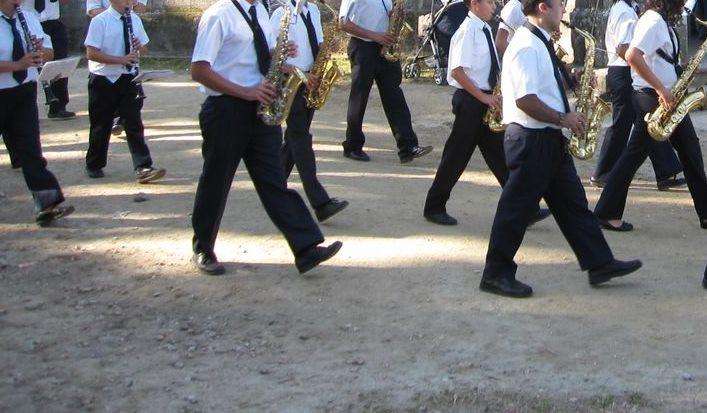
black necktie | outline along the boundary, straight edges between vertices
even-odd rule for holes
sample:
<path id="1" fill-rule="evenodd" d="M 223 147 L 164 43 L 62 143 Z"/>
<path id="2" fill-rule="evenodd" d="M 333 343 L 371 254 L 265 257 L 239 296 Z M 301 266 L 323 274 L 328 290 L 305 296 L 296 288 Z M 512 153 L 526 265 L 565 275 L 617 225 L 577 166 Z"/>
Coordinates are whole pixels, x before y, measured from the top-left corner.
<path id="1" fill-rule="evenodd" d="M 38 13 L 42 13 L 45 9 L 45 0 L 35 0 L 35 9 Z"/>
<path id="2" fill-rule="evenodd" d="M 567 82 L 571 82 L 564 66 L 556 54 L 554 49 L 554 45 L 552 41 L 547 39 L 540 29 L 528 22 L 526 26 L 530 31 L 544 43 L 549 53 L 554 70 L 553 71 L 562 99 L 566 114 L 570 112 L 570 108 L 562 78 L 564 76 Z"/>
<path id="3" fill-rule="evenodd" d="M 22 59 L 25 53 L 25 51 L 21 41 L 21 36 L 15 25 L 16 19 L 14 18 L 11 19 L 4 16 L 3 17 L 6 21 L 11 27 L 13 38 L 13 46 L 12 57 L 13 61 L 18 61 Z M 27 76 L 27 70 L 13 71 L 12 74 L 13 78 L 21 85 Z"/>
<path id="4" fill-rule="evenodd" d="M 314 26 L 311 17 L 311 13 L 305 14 L 304 10 L 300 15 L 304 23 L 307 30 L 308 38 L 313 57 L 315 60 L 319 50 L 319 44 Z M 292 1 L 293 6 L 297 6 L 294 0 Z"/>
<path id="5" fill-rule="evenodd" d="M 488 27 L 484 26 L 483 31 L 486 38 L 489 50 L 491 61 L 491 66 L 488 78 L 488 81 L 491 89 L 494 89 L 498 81 L 499 67 L 496 51 Z"/>
<path id="6" fill-rule="evenodd" d="M 131 49 L 130 41 L 129 36 L 128 23 L 127 19 L 125 15 L 122 15 L 120 18 L 122 22 L 123 28 L 124 51 L 124 54 L 127 55 L 130 53 Z M 125 65 L 125 67 L 129 72 L 131 69 L 131 65 Z"/>
<path id="7" fill-rule="evenodd" d="M 251 17 L 250 25 L 254 35 L 254 44 L 258 61 L 259 71 L 265 76 L 267 74 L 271 61 L 271 57 L 267 41 L 264 32 L 259 24 L 255 5 L 252 5 L 249 10 L 249 13 Z"/>

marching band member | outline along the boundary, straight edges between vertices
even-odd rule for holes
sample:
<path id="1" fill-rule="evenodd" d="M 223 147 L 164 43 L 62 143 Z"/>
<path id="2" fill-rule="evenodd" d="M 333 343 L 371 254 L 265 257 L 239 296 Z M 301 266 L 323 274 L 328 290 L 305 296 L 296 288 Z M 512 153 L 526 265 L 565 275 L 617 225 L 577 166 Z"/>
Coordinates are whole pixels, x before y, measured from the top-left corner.
<path id="1" fill-rule="evenodd" d="M 60 19 L 60 4 L 65 5 L 69 3 L 69 0 L 23 0 L 23 9 L 27 10 L 31 10 L 37 13 L 38 17 L 44 31 L 51 39 L 54 52 L 54 59 L 58 60 L 68 57 L 68 36 L 66 27 Z M 57 100 L 49 103 L 48 118 L 60 120 L 75 118 L 75 113 L 65 110 L 69 101 L 68 86 L 68 78 L 62 78 L 55 81 L 51 82 L 51 92 Z M 50 101 L 50 96 L 46 96 L 47 103 Z"/>
<path id="2" fill-rule="evenodd" d="M 489 107 L 500 108 L 501 98 L 491 93 L 497 82 L 500 72 L 500 64 L 492 37 L 490 27 L 487 23 L 492 18 L 496 7 L 494 0 L 466 0 L 466 4 L 469 9 L 468 15 L 452 37 L 449 58 L 447 80 L 450 85 L 456 88 L 452 101 L 452 108 L 455 118 L 450 135 L 444 147 L 442 158 L 431 187 L 428 192 L 423 214 L 428 221 L 442 225 L 457 225 L 457 220 L 446 212 L 446 203 L 450 197 L 451 191 L 466 167 L 476 147 L 479 147 L 486 163 L 500 184 L 504 185 L 507 179 L 508 172 L 503 151 L 503 133 L 493 133 L 482 119 Z M 535 220 L 546 218 L 549 214 L 546 209 Z"/>
<path id="3" fill-rule="evenodd" d="M 523 10 L 530 21 L 517 31 L 505 54 L 502 75 L 503 117 L 507 126 L 504 143 L 509 176 L 500 198 L 493 225 L 480 289 L 486 292 L 513 297 L 529 297 L 533 288 L 515 279 L 517 267 L 514 258 L 540 199 L 544 198 L 560 228 L 578 258 L 581 269 L 589 271 L 589 284 L 597 285 L 637 270 L 642 265 L 639 260 L 624 262 L 615 259 L 600 229 L 596 219 L 588 208 L 587 200 L 561 129 L 568 128 L 580 135 L 584 130 L 585 120 L 581 114 L 570 111 L 564 84 L 568 82 L 567 76 L 555 54 L 550 34 L 559 28 L 564 9 L 563 0 L 523 0 Z"/>
<path id="4" fill-rule="evenodd" d="M 632 86 L 631 71 L 625 59 L 625 54 L 628 48 L 638 16 L 636 11 L 637 5 L 629 0 L 615 0 L 609 13 L 605 38 L 605 42 L 608 58 L 608 69 L 606 79 L 608 91 L 611 99 L 613 116 L 612 124 L 606 130 L 599 154 L 595 171 L 590 180 L 595 186 L 602 187 L 608 175 L 626 146 L 635 115 L 631 100 L 633 90 Z M 652 145 L 649 154 L 654 170 L 659 190 L 666 190 L 672 187 L 684 185 L 684 178 L 678 179 L 674 176 L 682 172 L 682 167 L 670 144 L 666 141 Z"/>
<path id="5" fill-rule="evenodd" d="M 509 0 L 500 11 L 500 21 L 495 40 L 497 49 L 500 56 L 503 56 L 508 45 L 515 31 L 526 23 L 527 19 L 522 10 L 522 5 L 520 0 Z"/>
<path id="6" fill-rule="evenodd" d="M 314 110 L 306 107 L 306 91 L 311 87 L 317 87 L 313 84 L 301 86 L 294 99 L 286 122 L 287 126 L 284 135 L 284 141 L 280 151 L 281 160 L 285 177 L 289 177 L 294 165 L 296 165 L 307 197 L 313 209 L 318 220 L 322 222 L 344 209 L 348 205 L 347 201 L 331 198 L 317 178 L 315 156 L 312 145 L 311 123 L 314 115 Z M 290 29 L 289 38 L 297 45 L 298 55 L 288 59 L 288 64 L 297 67 L 306 73 L 311 69 L 323 39 L 323 35 L 319 10 L 317 5 L 305 0 L 300 16 L 293 16 L 293 25 Z M 291 4 L 284 5 L 274 11 L 271 17 L 272 27 L 279 27 L 283 16 L 284 7 L 291 7 L 294 13 L 295 2 L 292 0 Z"/>
<path id="7" fill-rule="evenodd" d="M 680 17 L 684 1 L 662 0 L 647 0 L 646 10 L 636 24 L 633 38 L 626 54 L 626 60 L 632 69 L 633 89 L 633 105 L 636 111 L 633 129 L 627 147 L 622 153 L 608 177 L 600 198 L 595 208 L 595 215 L 599 218 L 603 228 L 614 231 L 631 231 L 634 226 L 622 220 L 630 184 L 637 170 L 645 160 L 651 147 L 656 145 L 655 140 L 648 134 L 647 125 L 644 119 L 646 114 L 653 111 L 659 104 L 667 108 L 673 107 L 676 103 L 670 90 L 677 81 L 680 72 L 679 61 L 680 47 L 677 34 L 673 26 Z M 701 227 L 707 229 L 707 181 L 700 144 L 688 114 L 677 127 L 669 140 L 677 152 L 683 167 L 683 172 L 694 203 Z"/>
<path id="8" fill-rule="evenodd" d="M 96 16 L 109 8 L 111 4 L 109 0 L 86 0 L 86 14 L 92 18 Z M 144 13 L 147 9 L 147 0 L 134 0 L 132 5 L 134 13 Z"/>
<path id="9" fill-rule="evenodd" d="M 91 19 L 106 10 L 110 7 L 110 0 L 86 0 L 86 13 Z M 111 130 L 112 134 L 123 139 L 122 134 L 124 130 L 123 119 L 122 120 L 116 112 Z M 139 14 L 145 12 L 147 9 L 147 0 L 132 0 L 131 6 L 134 12 Z"/>
<path id="10" fill-rule="evenodd" d="M 390 62 L 381 55 L 381 47 L 393 44 L 395 40 L 392 35 L 387 32 L 389 24 L 389 15 L 393 6 L 392 0 L 343 0 L 340 10 L 341 29 L 351 35 L 347 51 L 351 66 L 351 88 L 348 105 L 346 139 L 342 144 L 344 156 L 357 161 L 369 161 L 370 158 L 363 149 L 365 138 L 362 128 L 363 120 L 370 92 L 374 81 L 378 88 L 385 114 L 398 147 L 398 155 L 401 163 L 406 163 L 432 152 L 432 146 L 419 147 L 417 136 L 413 130 L 410 111 L 401 88 L 402 72 L 400 61 Z"/>
<path id="11" fill-rule="evenodd" d="M 202 152 L 204 163 L 196 193 L 192 221 L 194 231 L 192 260 L 200 271 L 213 275 L 223 274 L 225 270 L 214 254 L 215 242 L 227 198 L 237 166 L 243 160 L 260 199 L 270 218 L 286 238 L 295 257 L 295 265 L 302 274 L 337 254 L 342 244 L 337 241 L 326 247 L 318 246 L 325 240 L 301 198 L 296 192 L 287 188 L 279 157 L 282 135 L 281 127 L 265 125 L 257 114 L 258 102 L 269 104 L 278 92 L 264 77 L 268 70 L 271 58 L 270 49 L 275 46 L 277 32 L 273 31 L 265 8 L 260 0 L 219 0 L 204 12 L 199 23 L 191 70 L 192 78 L 203 85 L 201 89 L 207 96 L 199 116 L 203 139 Z"/>
<path id="12" fill-rule="evenodd" d="M 27 44 L 16 8 L 22 0 L 0 0 L 0 132 L 6 145 L 21 166 L 25 181 L 34 199 L 37 225 L 44 226 L 59 218 L 69 215 L 75 209 L 71 206 L 62 206 L 64 196 L 56 178 L 47 168 L 47 163 L 42 154 L 40 139 L 38 112 L 36 101 L 37 93 L 37 68 L 43 61 L 52 59 L 51 39 L 43 32 L 40 22 L 33 13 L 23 13 L 36 50 L 34 53 L 26 52 L 33 46 Z"/>
<path id="13" fill-rule="evenodd" d="M 132 0 L 111 0 L 111 6 L 91 20 L 85 42 L 90 75 L 88 83 L 90 128 L 89 137 L 89 145 L 86 156 L 86 174 L 91 178 L 100 178 L 104 176 L 103 169 L 107 163 L 108 149 L 114 114 L 118 113 L 124 121 L 128 146 L 131 154 L 137 182 L 143 184 L 160 179 L 166 174 L 165 168 L 154 168 L 149 149 L 144 139 L 144 128 L 141 117 L 142 102 L 140 86 L 134 83 L 133 65 L 138 64 L 140 54 L 144 54 L 149 40 L 139 16 L 131 12 L 129 20 L 125 16 L 125 8 L 130 6 Z M 132 48 L 129 39 L 130 24 L 134 34 Z"/>

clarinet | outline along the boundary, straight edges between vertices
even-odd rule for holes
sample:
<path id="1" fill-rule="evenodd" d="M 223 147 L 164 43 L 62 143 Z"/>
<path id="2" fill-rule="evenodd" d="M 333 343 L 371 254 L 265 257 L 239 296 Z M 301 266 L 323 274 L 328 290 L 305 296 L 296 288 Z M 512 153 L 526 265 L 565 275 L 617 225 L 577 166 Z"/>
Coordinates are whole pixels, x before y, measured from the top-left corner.
<path id="1" fill-rule="evenodd" d="M 36 53 L 37 49 L 32 39 L 32 36 L 28 24 L 24 15 L 19 5 L 15 5 L 16 14 L 22 28 L 25 42 L 29 53 Z M 46 81 L 42 81 L 41 84 L 46 96 L 47 100 L 45 104 L 48 105 L 58 102 L 58 99 L 54 94 L 51 88 L 50 83 Z M 37 67 L 37 71 L 41 71 L 41 65 Z"/>
<path id="2" fill-rule="evenodd" d="M 134 50 L 133 47 L 134 35 L 131 16 L 131 7 L 126 7 L 124 11 L 124 15 L 126 23 L 127 33 L 128 31 L 129 51 L 131 54 Z M 137 63 L 126 65 L 126 68 L 131 75 L 136 76 L 140 73 L 139 64 L 139 59 Z M 142 86 L 137 84 L 138 91 L 136 99 L 145 99 L 144 92 Z M 138 60 L 139 58 L 139 49 L 138 52 Z"/>

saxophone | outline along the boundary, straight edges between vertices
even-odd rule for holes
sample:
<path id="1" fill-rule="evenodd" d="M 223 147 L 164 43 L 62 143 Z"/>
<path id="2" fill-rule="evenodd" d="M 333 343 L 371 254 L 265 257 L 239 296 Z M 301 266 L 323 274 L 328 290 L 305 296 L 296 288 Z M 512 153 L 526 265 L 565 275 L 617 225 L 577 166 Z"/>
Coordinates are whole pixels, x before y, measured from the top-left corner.
<path id="1" fill-rule="evenodd" d="M 655 110 L 647 114 L 645 118 L 649 135 L 654 139 L 658 141 L 664 141 L 670 138 L 676 128 L 689 113 L 691 111 L 705 106 L 705 98 L 706 94 L 703 86 L 695 92 L 688 92 L 688 87 L 694 78 L 696 73 L 700 66 L 707 48 L 707 40 L 705 40 L 695 54 L 688 63 L 683 73 L 671 90 L 672 93 L 677 103 L 670 111 L 659 104 Z M 707 22 L 695 18 L 696 21 L 702 25 L 707 26 Z"/>
<path id="2" fill-rule="evenodd" d="M 503 132 L 505 130 L 505 126 L 502 121 L 502 109 L 498 110 L 489 107 L 483 117 L 483 121 L 489 128 L 492 132 L 497 133 Z M 492 94 L 494 96 L 501 96 L 501 85 L 500 72 L 499 77 L 496 84 L 493 89 Z M 506 24 L 500 16 L 496 19 L 499 23 L 501 22 L 505 24 L 511 30 L 509 25 Z M 494 58 L 493 56 L 490 58 Z"/>
<path id="3" fill-rule="evenodd" d="M 486 112 L 483 118 L 483 122 L 487 125 L 492 132 L 497 133 L 503 132 L 505 130 L 505 126 L 502 121 L 502 110 L 497 110 L 493 108 L 489 107 Z M 501 96 L 501 83 L 500 78 L 491 93 L 495 96 Z"/>
<path id="4" fill-rule="evenodd" d="M 587 120 L 587 126 L 583 134 L 579 136 L 572 134 L 570 138 L 569 146 L 569 150 L 572 155 L 581 160 L 590 159 L 594 154 L 597 142 L 602 125 L 603 120 L 610 111 L 610 106 L 603 100 L 599 97 L 598 92 L 592 84 L 592 80 L 594 77 L 594 67 L 596 44 L 594 37 L 589 33 L 563 21 L 566 26 L 575 31 L 584 38 L 586 52 L 585 56 L 584 69 L 575 94 L 577 98 L 576 111 L 584 115 Z"/>
<path id="5" fill-rule="evenodd" d="M 284 10 L 283 16 L 280 23 L 279 32 L 270 67 L 266 76 L 266 80 L 276 88 L 276 96 L 271 103 L 267 105 L 259 102 L 257 112 L 265 124 L 273 126 L 282 124 L 286 119 L 289 113 L 292 103 L 299 88 L 303 83 L 307 82 L 307 77 L 299 68 L 292 67 L 292 74 L 286 74 L 283 70 L 286 63 L 289 38 L 289 30 L 293 13 L 293 9 L 286 4 L 283 4 Z M 296 14 L 300 10 L 301 4 L 300 0 L 295 9 Z"/>
<path id="6" fill-rule="evenodd" d="M 318 110 L 324 105 L 330 94 L 332 88 L 337 79 L 343 74 L 335 61 L 331 59 L 331 55 L 335 48 L 339 32 L 338 24 L 336 20 L 336 14 L 334 14 L 334 20 L 324 27 L 324 40 L 312 67 L 310 71 L 310 75 L 315 81 L 318 86 L 314 89 L 308 89 L 305 97 L 307 107 Z"/>
<path id="7" fill-rule="evenodd" d="M 402 44 L 405 37 L 412 32 L 411 28 L 405 23 L 405 0 L 395 0 L 390 14 L 389 21 L 388 34 L 392 35 L 395 39 L 395 42 L 389 46 L 383 46 L 381 50 L 381 55 L 387 60 L 391 62 L 395 62 L 400 60 L 402 56 Z"/>

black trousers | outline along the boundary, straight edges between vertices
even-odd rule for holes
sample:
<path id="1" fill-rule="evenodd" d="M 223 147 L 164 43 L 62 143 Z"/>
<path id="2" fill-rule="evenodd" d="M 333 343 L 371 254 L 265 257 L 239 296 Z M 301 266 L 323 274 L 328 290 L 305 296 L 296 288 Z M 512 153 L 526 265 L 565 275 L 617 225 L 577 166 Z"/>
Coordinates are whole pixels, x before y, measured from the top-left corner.
<path id="1" fill-rule="evenodd" d="M 486 163 L 502 187 L 505 183 L 508 175 L 503 147 L 503 133 L 493 133 L 483 121 L 483 117 L 488 107 L 479 101 L 463 89 L 457 89 L 452 98 L 452 111 L 455 117 L 451 132 L 443 150 L 442 158 L 431 187 L 428 192 L 424 210 L 425 214 L 446 212 L 445 206 L 455 185 L 466 167 L 475 149 L 479 147 Z"/>
<path id="2" fill-rule="evenodd" d="M 621 219 L 623 215 L 630 184 L 637 170 L 646 158 L 651 147 L 656 146 L 656 141 L 649 136 L 646 123 L 644 119 L 645 115 L 655 109 L 658 104 L 657 93 L 652 89 L 634 90 L 633 103 L 637 114 L 628 145 L 610 174 L 595 209 L 596 216 L 602 219 Z M 695 209 L 701 220 L 707 218 L 707 179 L 705 175 L 704 164 L 699 141 L 690 118 L 687 115 L 675 130 L 669 141 L 676 150 L 683 167 L 684 176 L 693 199 Z"/>
<path id="3" fill-rule="evenodd" d="M 194 231 L 193 250 L 197 253 L 202 252 L 213 254 L 214 245 L 234 175 L 239 163 L 243 160 L 260 199 L 271 220 L 284 235 L 295 255 L 323 242 L 323 237 L 302 199 L 295 191 L 287 188 L 279 156 L 282 137 L 280 126 L 266 126 L 256 114 L 257 103 L 226 96 L 206 98 L 199 116 L 201 130 L 203 138 L 202 151 L 204 162 L 196 193 L 192 221 Z"/>
<path id="4" fill-rule="evenodd" d="M 613 116 L 612 124 L 606 131 L 599 155 L 594 177 L 605 181 L 622 153 L 626 148 L 629 136 L 634 122 L 635 114 L 632 102 L 632 96 L 633 92 L 631 75 L 629 67 L 609 66 L 607 74 L 607 87 L 611 97 Z M 667 141 L 651 146 L 648 154 L 655 173 L 656 181 L 667 179 L 683 171 L 682 166 L 671 145 Z"/>
<path id="5" fill-rule="evenodd" d="M 58 60 L 68 57 L 68 36 L 66 26 L 59 20 L 49 20 L 41 23 L 44 32 L 51 38 L 54 55 L 54 59 Z M 50 105 L 50 111 L 54 112 L 65 108 L 69 101 L 68 86 L 68 78 L 62 78 L 51 83 L 51 89 L 58 102 L 54 104 Z M 47 95 L 47 101 L 50 99 Z"/>
<path id="6" fill-rule="evenodd" d="M 296 165 L 306 195 L 311 206 L 316 209 L 331 201 L 329 196 L 317 177 L 315 156 L 312 145 L 312 136 L 310 132 L 310 128 L 314 113 L 314 109 L 307 108 L 305 98 L 306 88 L 304 84 L 298 91 L 294 99 L 287 121 L 287 126 L 284 136 L 284 141 L 280 151 L 280 155 L 285 178 L 288 178 L 294 166 Z"/>
<path id="7" fill-rule="evenodd" d="M 377 85 L 385 114 L 398 147 L 399 156 L 409 152 L 410 148 L 418 145 L 418 139 L 412 128 L 410 112 L 400 85 L 402 81 L 402 73 L 400 62 L 390 62 L 381 56 L 381 46 L 373 42 L 368 42 L 352 37 L 349 42 L 347 51 L 351 66 L 351 89 L 348 105 L 346 139 L 343 143 L 345 151 L 361 150 L 366 140 L 362 130 L 363 120 L 373 82 Z"/>
<path id="8" fill-rule="evenodd" d="M 559 130 L 549 129 L 528 129 L 512 123 L 506 130 L 504 146 L 509 173 L 509 177 L 500 198 L 492 228 L 483 277 L 488 278 L 503 277 L 514 278 L 517 268 L 514 257 L 522 241 L 530 220 L 537 212 L 538 204 L 541 198 L 545 200 L 552 214 L 577 257 L 582 270 L 598 268 L 613 259 L 612 253 L 601 231 L 597 220 L 589 209 L 585 192 L 577 173 L 571 156 L 568 152 L 565 139 Z"/>
<path id="9" fill-rule="evenodd" d="M 37 88 L 36 82 L 31 82 L 9 89 L 0 89 L 0 131 L 8 151 L 15 156 L 22 168 L 23 175 L 26 183 L 33 196 L 36 211 L 38 211 L 65 201 L 57 179 L 47 168 L 47 163 L 42 154 L 39 131 L 38 109 L 36 104 Z"/>
<path id="10" fill-rule="evenodd" d="M 119 113 L 123 120 L 128 145 L 131 155 L 134 169 L 153 166 L 149 150 L 144 138 L 144 128 L 141 117 L 142 99 L 136 99 L 140 87 L 132 82 L 133 76 L 123 74 L 115 83 L 111 83 L 105 76 L 90 74 L 88 83 L 90 128 L 89 139 L 89 145 L 86 157 L 86 168 L 92 170 L 100 169 L 106 166 L 110 136 L 115 112 Z"/>

